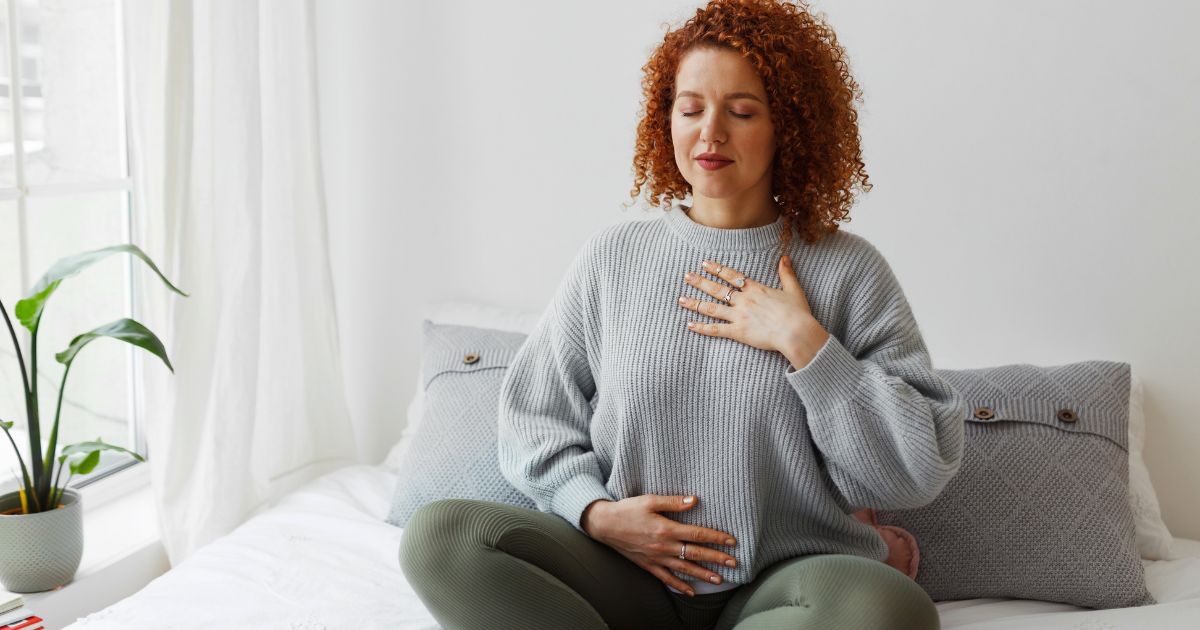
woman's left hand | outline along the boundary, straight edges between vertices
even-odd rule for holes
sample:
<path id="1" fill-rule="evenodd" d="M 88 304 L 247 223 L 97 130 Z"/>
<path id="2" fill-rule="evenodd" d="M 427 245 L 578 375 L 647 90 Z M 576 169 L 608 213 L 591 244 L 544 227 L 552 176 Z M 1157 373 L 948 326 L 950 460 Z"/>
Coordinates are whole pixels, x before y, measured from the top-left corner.
<path id="1" fill-rule="evenodd" d="M 717 261 L 703 261 L 701 265 L 705 271 L 718 277 L 726 282 L 713 281 L 693 272 L 684 281 L 716 299 L 712 301 L 680 296 L 678 302 L 680 306 L 729 323 L 710 323 L 688 322 L 689 330 L 708 336 L 729 338 L 760 349 L 781 352 L 797 370 L 802 369 L 824 344 L 829 334 L 813 316 L 805 294 L 787 256 L 783 256 L 779 263 L 780 290 L 767 286 Z M 723 301 L 731 286 L 737 286 L 739 278 L 744 278 L 744 285 L 731 294 L 729 302 Z"/>

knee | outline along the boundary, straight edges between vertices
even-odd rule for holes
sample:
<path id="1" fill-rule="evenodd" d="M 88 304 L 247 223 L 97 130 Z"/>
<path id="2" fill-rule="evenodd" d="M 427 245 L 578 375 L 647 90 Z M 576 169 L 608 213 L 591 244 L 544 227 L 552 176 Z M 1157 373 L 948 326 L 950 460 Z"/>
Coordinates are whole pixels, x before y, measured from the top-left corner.
<path id="1" fill-rule="evenodd" d="M 939 613 L 934 603 L 920 586 L 910 579 L 897 571 L 897 575 L 902 579 L 893 583 L 887 582 L 871 590 L 861 599 L 871 602 L 868 614 L 871 618 L 872 627 L 910 630 L 937 630 L 941 627 Z"/>
<path id="2" fill-rule="evenodd" d="M 918 630 L 937 630 L 940 626 L 939 615 L 934 603 L 917 583 L 893 568 L 874 560 L 850 555 L 828 555 L 810 558 L 805 561 L 784 568 L 783 574 L 773 579 L 780 588 L 767 597 L 777 606 L 790 609 L 797 620 L 804 620 L 800 627 L 829 628 L 858 628 Z M 762 606 L 769 604 L 765 601 L 756 604 Z M 787 615 L 782 610 L 774 614 Z"/>
<path id="3" fill-rule="evenodd" d="M 468 502 L 460 499 L 443 499 L 426 504 L 414 512 L 404 528 L 399 547 L 399 562 L 404 573 L 410 578 L 427 573 L 429 569 L 435 567 L 444 570 L 453 560 L 456 550 L 462 547 L 462 537 L 464 533 L 464 518 Z"/>
<path id="4" fill-rule="evenodd" d="M 870 559 L 855 557 L 843 558 L 843 583 L 847 589 L 844 598 L 838 604 L 841 609 L 839 613 L 852 618 L 854 626 L 883 629 L 924 630 L 937 630 L 940 626 L 939 614 L 935 605 L 928 595 L 915 581 L 891 567 Z"/>

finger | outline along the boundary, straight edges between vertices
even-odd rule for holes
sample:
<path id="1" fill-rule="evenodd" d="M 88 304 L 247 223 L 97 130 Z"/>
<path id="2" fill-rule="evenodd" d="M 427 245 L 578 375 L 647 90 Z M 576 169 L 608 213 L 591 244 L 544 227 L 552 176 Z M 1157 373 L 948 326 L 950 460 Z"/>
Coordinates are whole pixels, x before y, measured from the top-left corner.
<path id="1" fill-rule="evenodd" d="M 711 337 L 720 337 L 731 338 L 733 324 L 729 323 L 720 324 L 718 323 L 709 323 L 693 322 L 689 321 L 686 325 L 688 329 Z"/>
<path id="2" fill-rule="evenodd" d="M 731 287 L 729 285 L 704 278 L 692 272 L 688 272 L 684 281 L 705 293 L 713 297 L 720 299 L 724 302 L 724 297 L 728 294 Z"/>
<path id="3" fill-rule="evenodd" d="M 730 285 L 742 290 L 750 288 L 752 284 L 756 285 L 760 284 L 748 277 L 747 275 L 736 269 L 722 265 L 719 261 L 702 261 L 702 266 L 705 270 L 722 279 Z"/>
<path id="4" fill-rule="evenodd" d="M 677 524 L 671 533 L 681 541 L 688 542 L 696 542 L 724 546 L 734 546 L 736 542 L 735 538 L 730 534 L 717 530 L 700 526 L 681 524 L 671 520 L 671 522 Z"/>
<path id="5" fill-rule="evenodd" d="M 669 511 L 676 512 L 690 509 L 698 503 L 698 498 L 693 495 L 641 495 L 647 498 L 653 511 Z"/>
<path id="6" fill-rule="evenodd" d="M 737 566 L 736 558 L 723 552 L 705 546 L 687 542 L 685 559 L 695 562 L 707 562 L 733 568 Z M 652 546 L 654 550 L 665 555 L 677 557 L 685 541 L 691 540 L 686 538 L 682 538 L 677 541 L 659 543 Z M 721 540 L 727 537 L 721 534 Z"/>
<path id="7" fill-rule="evenodd" d="M 714 318 L 730 320 L 732 315 L 732 309 L 728 306 L 715 302 L 684 296 L 679 297 L 679 304 L 689 309 Z"/>
<path id="8" fill-rule="evenodd" d="M 798 290 L 802 291 L 801 286 L 793 268 L 791 263 L 790 256 L 781 256 L 780 263 L 779 275 L 782 288 L 789 291 Z"/>
<path id="9" fill-rule="evenodd" d="M 675 576 L 670 570 L 660 565 L 652 565 L 649 570 L 654 575 L 664 583 L 673 587 L 678 591 L 684 592 L 691 596 L 695 595 L 694 590 L 684 581 Z"/>
<path id="10" fill-rule="evenodd" d="M 700 566 L 691 561 L 681 560 L 677 557 L 668 556 L 663 561 L 668 567 L 676 571 L 687 574 L 713 584 L 720 584 L 721 580 L 719 575 Z"/>

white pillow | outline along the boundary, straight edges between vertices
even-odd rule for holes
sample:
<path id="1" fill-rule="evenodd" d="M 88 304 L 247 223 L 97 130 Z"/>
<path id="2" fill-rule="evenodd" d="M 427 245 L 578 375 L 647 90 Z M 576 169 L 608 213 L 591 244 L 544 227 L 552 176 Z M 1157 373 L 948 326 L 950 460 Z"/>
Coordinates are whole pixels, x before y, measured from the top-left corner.
<path id="1" fill-rule="evenodd" d="M 462 325 L 524 333 L 530 334 L 542 313 L 459 300 L 448 300 L 427 304 L 422 317 L 438 324 Z M 382 466 L 397 473 L 422 417 L 424 395 L 422 373 L 418 370 L 414 388 L 415 394 L 406 411 L 406 423 L 400 438 L 385 457 Z"/>
<path id="2" fill-rule="evenodd" d="M 1150 560 L 1173 559 L 1173 538 L 1161 517 L 1160 505 L 1142 454 L 1145 441 L 1145 424 L 1142 383 L 1131 366 L 1131 381 L 1129 399 L 1129 496 L 1135 524 L 1136 544 L 1141 557 Z M 426 305 L 424 317 L 436 323 L 472 326 L 519 332 L 530 334 L 542 313 L 465 301 L 442 301 Z M 408 407 L 406 425 L 399 440 L 391 449 L 382 466 L 397 472 L 407 446 L 416 430 L 423 413 L 423 392 L 421 375 L 418 371 L 415 388 L 416 394 Z"/>
<path id="3" fill-rule="evenodd" d="M 1150 560 L 1174 559 L 1172 550 L 1173 538 L 1161 517 L 1160 505 L 1149 475 L 1142 452 L 1145 440 L 1145 420 L 1143 404 L 1143 385 L 1131 365 L 1131 381 L 1129 399 L 1129 491 L 1130 503 L 1134 518 L 1137 548 L 1141 557 Z"/>

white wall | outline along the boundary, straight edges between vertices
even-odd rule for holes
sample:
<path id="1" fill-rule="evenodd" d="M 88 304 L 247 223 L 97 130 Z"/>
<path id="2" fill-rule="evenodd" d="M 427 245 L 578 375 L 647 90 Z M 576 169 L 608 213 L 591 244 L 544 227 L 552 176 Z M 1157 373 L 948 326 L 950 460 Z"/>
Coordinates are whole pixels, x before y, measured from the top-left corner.
<path id="1" fill-rule="evenodd" d="M 875 2 L 817 2 L 846 47 L 865 96 L 861 122 L 867 168 L 876 188 L 862 198 L 847 229 L 867 237 L 887 256 L 905 288 L 937 367 L 963 368 L 1016 363 L 1051 365 L 1089 359 L 1129 361 L 1147 382 L 1148 463 L 1170 528 L 1177 534 L 1200 539 L 1199 372 L 1200 251 L 1189 244 L 1199 226 L 1200 198 L 1192 187 L 1200 178 L 1200 47 L 1195 36 L 1200 4 L 1159 0 L 1131 6 L 1114 2 Z M 339 315 L 351 400 L 364 457 L 378 462 L 399 433 L 418 363 L 420 307 L 441 298 L 469 298 L 540 311 L 584 238 L 603 226 L 660 212 L 620 209 L 628 195 L 641 66 L 669 23 L 676 24 L 701 4 L 665 0 L 610 3 L 320 0 L 317 4 L 322 126 Z"/>

